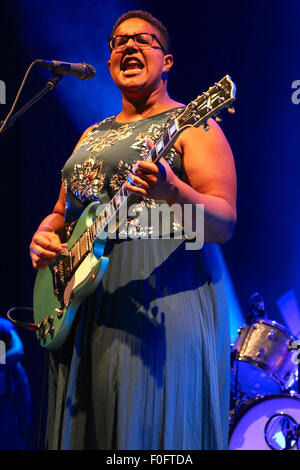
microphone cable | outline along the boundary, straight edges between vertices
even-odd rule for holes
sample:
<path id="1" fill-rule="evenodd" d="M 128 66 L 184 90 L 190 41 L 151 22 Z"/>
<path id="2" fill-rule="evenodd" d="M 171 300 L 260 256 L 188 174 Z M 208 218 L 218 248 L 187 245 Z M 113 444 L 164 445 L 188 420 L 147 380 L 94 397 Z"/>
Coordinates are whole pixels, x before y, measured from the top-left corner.
<path id="1" fill-rule="evenodd" d="M 19 89 L 15 99 L 11 108 L 8 114 L 4 120 L 5 121 L 2 121 L 0 129 L 0 134 L 3 132 L 5 127 L 15 108 L 20 96 L 30 72 L 34 65 L 36 64 L 37 60 L 36 60 L 31 63 L 26 72 Z"/>

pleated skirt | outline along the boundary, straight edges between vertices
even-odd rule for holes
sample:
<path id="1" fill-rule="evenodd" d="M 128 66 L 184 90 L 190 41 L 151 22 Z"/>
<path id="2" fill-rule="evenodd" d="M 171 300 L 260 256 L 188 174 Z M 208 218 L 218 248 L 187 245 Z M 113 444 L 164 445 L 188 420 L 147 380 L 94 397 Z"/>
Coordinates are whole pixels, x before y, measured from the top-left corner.
<path id="1" fill-rule="evenodd" d="M 223 276 L 217 245 L 206 245 L 200 250 L 186 250 L 186 241 L 173 239 L 141 239 L 137 240 L 108 240 L 105 249 L 109 264 L 96 292 L 83 302 L 66 343 L 60 349 L 49 353 L 49 387 L 46 449 L 151 450 L 218 450 L 227 448 L 230 380 L 229 354 L 230 350 L 229 317 Z"/>

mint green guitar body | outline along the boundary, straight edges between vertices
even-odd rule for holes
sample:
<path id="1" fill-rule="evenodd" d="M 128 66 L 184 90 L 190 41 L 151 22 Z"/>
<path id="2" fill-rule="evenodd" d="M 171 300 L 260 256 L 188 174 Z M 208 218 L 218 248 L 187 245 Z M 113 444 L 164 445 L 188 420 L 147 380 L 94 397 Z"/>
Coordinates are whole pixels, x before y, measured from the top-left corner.
<path id="1" fill-rule="evenodd" d="M 103 275 L 108 264 L 108 258 L 103 256 L 105 244 L 105 239 L 97 238 L 91 250 L 62 289 L 61 288 L 58 296 L 55 292 L 53 269 L 59 266 L 59 261 L 63 261 L 64 256 L 60 255 L 55 263 L 43 270 L 39 270 L 35 281 L 33 297 L 34 323 L 38 326 L 36 333 L 41 345 L 46 348 L 51 349 L 57 349 L 64 343 L 69 333 L 77 311 L 84 299 L 95 291 Z M 76 224 L 72 235 L 67 243 L 69 252 L 75 243 L 93 222 L 96 216 L 97 207 L 99 206 L 99 202 L 92 202 L 84 211 Z"/>

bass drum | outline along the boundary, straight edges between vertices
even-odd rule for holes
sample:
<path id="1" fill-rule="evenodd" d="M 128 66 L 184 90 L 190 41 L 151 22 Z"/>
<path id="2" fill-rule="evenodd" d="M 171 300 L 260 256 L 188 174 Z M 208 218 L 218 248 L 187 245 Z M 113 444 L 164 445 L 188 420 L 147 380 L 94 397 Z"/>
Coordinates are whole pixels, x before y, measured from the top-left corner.
<path id="1" fill-rule="evenodd" d="M 300 439 L 298 440 L 300 433 L 300 397 L 294 394 L 283 394 L 281 395 L 271 395 L 261 398 L 256 398 L 246 403 L 243 409 L 238 413 L 231 426 L 229 440 L 229 450 L 300 450 Z"/>

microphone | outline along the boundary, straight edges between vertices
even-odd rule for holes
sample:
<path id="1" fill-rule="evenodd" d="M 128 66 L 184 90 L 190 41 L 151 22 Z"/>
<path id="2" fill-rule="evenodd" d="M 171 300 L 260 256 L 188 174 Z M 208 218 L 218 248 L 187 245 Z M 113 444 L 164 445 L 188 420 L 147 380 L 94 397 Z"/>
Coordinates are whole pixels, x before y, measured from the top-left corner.
<path id="1" fill-rule="evenodd" d="M 39 59 L 34 62 L 39 66 L 44 67 L 50 69 L 54 74 L 63 75 L 71 75 L 76 77 L 82 80 L 88 80 L 94 77 L 96 73 L 95 69 L 92 65 L 85 63 L 71 63 L 52 60 L 52 61 Z"/>

